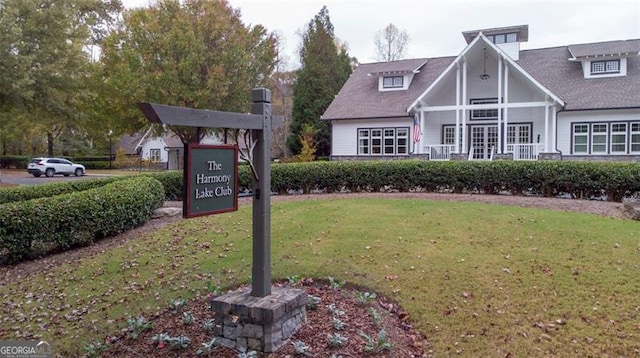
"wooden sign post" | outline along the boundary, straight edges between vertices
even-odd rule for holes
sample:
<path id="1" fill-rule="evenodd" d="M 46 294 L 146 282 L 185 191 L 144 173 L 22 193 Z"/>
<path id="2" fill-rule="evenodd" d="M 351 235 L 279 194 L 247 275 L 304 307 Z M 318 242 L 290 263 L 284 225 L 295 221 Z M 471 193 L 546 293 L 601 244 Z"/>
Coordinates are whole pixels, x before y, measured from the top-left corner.
<path id="1" fill-rule="evenodd" d="M 267 89 L 260 88 L 252 90 L 252 114 L 225 112 L 180 107 L 146 103 L 138 103 L 139 108 L 150 122 L 170 125 L 215 128 L 242 129 L 251 130 L 251 138 L 255 139 L 252 152 L 254 174 L 253 187 L 253 242 L 252 285 L 251 296 L 258 297 L 263 297 L 271 295 L 270 219 L 271 169 L 270 165 L 271 157 L 270 141 L 272 127 L 276 127 L 278 123 L 273 123 L 271 112 L 271 92 Z M 182 184 L 187 186 L 186 182 Z"/>

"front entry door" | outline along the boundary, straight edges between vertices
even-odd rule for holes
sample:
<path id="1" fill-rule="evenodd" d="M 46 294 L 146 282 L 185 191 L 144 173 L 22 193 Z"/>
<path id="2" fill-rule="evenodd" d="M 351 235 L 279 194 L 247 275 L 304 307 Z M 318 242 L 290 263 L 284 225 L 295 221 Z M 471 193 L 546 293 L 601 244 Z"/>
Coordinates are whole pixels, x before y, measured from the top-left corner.
<path id="1" fill-rule="evenodd" d="M 491 159 L 491 153 L 497 153 L 497 145 L 498 129 L 497 125 L 483 125 L 481 126 L 471 126 L 471 133 L 470 152 L 472 152 L 471 159 L 478 160 L 487 160 Z"/>

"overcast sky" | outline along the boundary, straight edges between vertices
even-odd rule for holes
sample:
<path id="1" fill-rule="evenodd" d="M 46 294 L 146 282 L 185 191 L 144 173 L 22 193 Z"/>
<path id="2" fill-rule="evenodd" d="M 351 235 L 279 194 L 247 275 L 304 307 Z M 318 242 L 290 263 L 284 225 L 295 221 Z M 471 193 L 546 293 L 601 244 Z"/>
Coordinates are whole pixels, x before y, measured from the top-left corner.
<path id="1" fill-rule="evenodd" d="M 460 32 L 465 31 L 525 24 L 529 25 L 529 41 L 521 46 L 522 49 L 539 48 L 600 41 L 640 38 L 640 0 L 626 1 L 457 1 L 390 0 L 228 0 L 232 7 L 240 9 L 243 22 L 250 25 L 261 24 L 269 30 L 278 33 L 283 39 L 290 64 L 295 66 L 298 61 L 298 50 L 301 40 L 300 34 L 312 18 L 326 5 L 337 37 L 347 43 L 349 54 L 356 57 L 360 63 L 375 62 L 374 41 L 375 33 L 390 23 L 402 30 L 406 30 L 409 36 L 407 58 L 450 56 L 457 55 L 467 46 Z M 152 0 L 122 0 L 126 7 L 145 6 Z"/>

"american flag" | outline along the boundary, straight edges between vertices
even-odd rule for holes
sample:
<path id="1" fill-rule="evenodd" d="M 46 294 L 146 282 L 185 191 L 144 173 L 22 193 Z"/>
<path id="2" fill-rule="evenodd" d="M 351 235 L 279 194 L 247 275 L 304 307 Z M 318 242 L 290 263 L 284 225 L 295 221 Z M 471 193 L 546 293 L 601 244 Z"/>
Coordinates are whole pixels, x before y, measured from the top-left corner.
<path id="1" fill-rule="evenodd" d="M 414 143 L 418 143 L 420 141 L 421 137 L 421 131 L 418 114 L 414 114 L 413 125 L 413 139 Z"/>

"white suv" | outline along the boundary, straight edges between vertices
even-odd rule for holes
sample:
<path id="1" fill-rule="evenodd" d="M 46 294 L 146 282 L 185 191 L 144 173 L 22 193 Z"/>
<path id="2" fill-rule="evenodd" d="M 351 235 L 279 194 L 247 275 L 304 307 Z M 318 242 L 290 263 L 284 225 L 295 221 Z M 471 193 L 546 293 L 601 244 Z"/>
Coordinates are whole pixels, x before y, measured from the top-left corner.
<path id="1" fill-rule="evenodd" d="M 39 177 L 43 174 L 47 177 L 51 177 L 56 174 L 60 174 L 67 176 L 73 174 L 76 176 L 83 176 L 85 172 L 85 167 L 82 165 L 73 163 L 68 160 L 61 158 L 33 158 L 28 165 L 28 173 L 33 175 L 35 177 Z"/>

